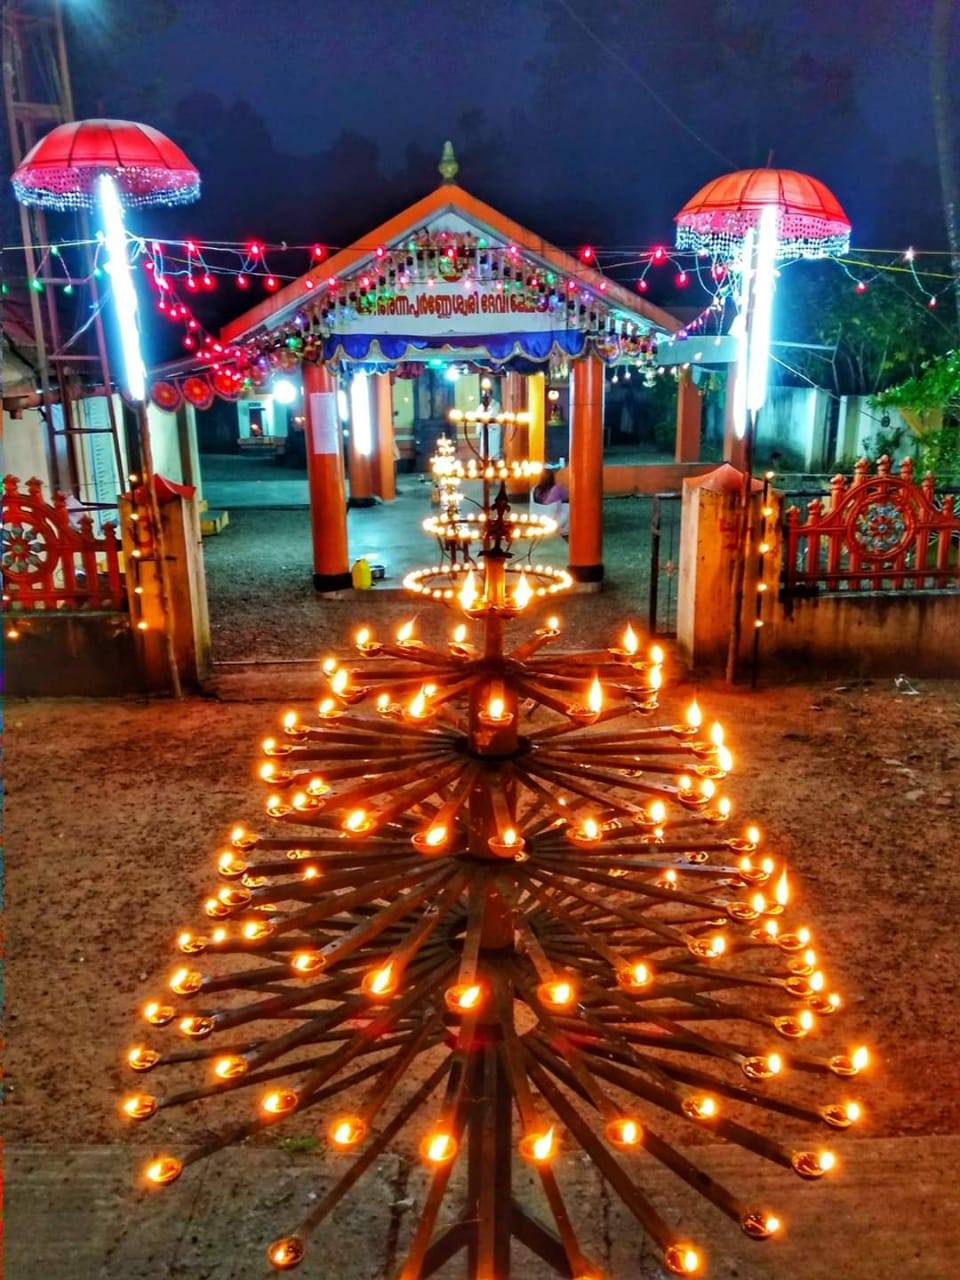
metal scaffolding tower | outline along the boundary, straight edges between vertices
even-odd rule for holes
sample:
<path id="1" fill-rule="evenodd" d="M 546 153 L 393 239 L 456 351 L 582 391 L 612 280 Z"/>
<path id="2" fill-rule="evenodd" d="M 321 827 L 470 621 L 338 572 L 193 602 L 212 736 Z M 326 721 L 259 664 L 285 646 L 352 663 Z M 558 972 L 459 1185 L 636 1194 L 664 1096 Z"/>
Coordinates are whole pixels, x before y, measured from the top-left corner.
<path id="1" fill-rule="evenodd" d="M 110 436 L 119 485 L 124 479 L 123 453 L 100 305 L 99 290 L 92 263 L 82 280 L 44 274 L 45 253 L 36 247 L 51 245 L 44 210 L 20 205 L 19 214 L 31 319 L 35 344 L 39 408 L 45 424 L 51 486 L 81 495 L 77 452 L 85 436 Z M 58 125 L 75 119 L 60 0 L 6 0 L 2 15 L 3 93 L 14 169 L 37 140 Z M 83 284 L 90 302 L 92 343 L 85 349 L 64 338 L 56 286 Z M 106 408 L 106 425 L 89 425 L 78 409 L 78 401 L 95 394 L 103 398 Z M 90 240 L 87 214 L 75 213 L 79 239 Z"/>

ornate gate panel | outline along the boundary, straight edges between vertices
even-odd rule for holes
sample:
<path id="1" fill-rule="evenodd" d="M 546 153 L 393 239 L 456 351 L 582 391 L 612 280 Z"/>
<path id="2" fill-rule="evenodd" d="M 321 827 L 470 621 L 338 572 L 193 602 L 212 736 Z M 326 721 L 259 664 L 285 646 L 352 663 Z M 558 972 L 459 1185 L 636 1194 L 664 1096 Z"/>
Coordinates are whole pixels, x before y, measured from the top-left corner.
<path id="1" fill-rule="evenodd" d="M 919 484 L 914 480 L 912 459 L 905 459 L 894 474 L 889 456 L 880 458 L 874 476 L 866 459 L 857 462 L 852 482 L 843 476 L 834 476 L 828 501 L 818 498 L 809 503 L 805 521 L 796 506 L 787 511 L 784 544 L 783 588 L 785 596 L 862 591 L 885 592 L 956 589 L 960 586 L 960 515 L 955 513 L 953 495 L 937 498 L 934 479 L 929 473 Z"/>

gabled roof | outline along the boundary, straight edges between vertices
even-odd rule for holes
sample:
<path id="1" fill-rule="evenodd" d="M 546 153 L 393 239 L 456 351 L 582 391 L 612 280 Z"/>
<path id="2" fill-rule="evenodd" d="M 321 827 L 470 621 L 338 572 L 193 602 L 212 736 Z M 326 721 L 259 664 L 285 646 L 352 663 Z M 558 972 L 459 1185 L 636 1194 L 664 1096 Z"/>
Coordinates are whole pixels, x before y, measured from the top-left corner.
<path id="1" fill-rule="evenodd" d="M 496 237 L 517 245 L 521 250 L 568 277 L 575 277 L 587 287 L 598 291 L 610 304 L 669 334 L 680 328 L 679 322 L 667 312 L 646 301 L 571 255 L 555 247 L 452 182 L 443 184 L 323 263 L 322 268 L 305 273 L 224 326 L 221 335 L 223 342 L 240 342 L 262 327 L 273 328 L 307 303 L 323 295 L 328 277 L 340 278 L 348 275 L 373 259 L 375 246 L 395 244 L 430 220 L 446 212 L 459 214 Z M 315 281 L 315 288 L 307 289 L 307 279 Z"/>

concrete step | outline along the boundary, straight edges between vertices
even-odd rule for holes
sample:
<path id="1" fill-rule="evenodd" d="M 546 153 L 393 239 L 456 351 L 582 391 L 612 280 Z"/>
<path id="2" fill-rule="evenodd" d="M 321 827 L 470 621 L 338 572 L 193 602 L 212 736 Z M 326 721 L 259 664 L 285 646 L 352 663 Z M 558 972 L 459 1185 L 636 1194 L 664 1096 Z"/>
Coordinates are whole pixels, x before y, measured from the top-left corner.
<path id="1" fill-rule="evenodd" d="M 170 1188 L 137 1190 L 136 1172 L 154 1149 L 123 1146 L 11 1146 L 7 1150 L 5 1278 L 12 1280 L 260 1280 L 275 1274 L 264 1261 L 265 1244 L 294 1227 L 344 1166 L 331 1154 L 289 1154 L 275 1147 L 231 1148 L 189 1170 Z M 697 1162 L 751 1205 L 778 1213 L 785 1223 L 782 1239 L 755 1244 L 643 1153 L 630 1165 L 662 1213 L 709 1252 L 708 1280 L 955 1280 L 960 1273 L 960 1136 L 837 1141 L 841 1163 L 836 1177 L 811 1185 L 738 1149 L 716 1146 L 696 1150 Z M 307 1280 L 377 1280 L 391 1276 L 403 1255 L 425 1188 L 425 1171 L 395 1155 L 387 1155 L 362 1179 L 321 1230 L 297 1275 Z M 606 1191 L 584 1156 L 569 1151 L 555 1166 L 571 1216 L 603 1280 L 663 1280 L 658 1256 L 620 1202 Z M 513 1264 L 513 1280 L 549 1280 L 546 1268 L 517 1246 Z M 515 1173 L 515 1191 L 524 1204 L 545 1218 L 545 1209 L 527 1168 Z M 463 1258 L 436 1273 L 447 1280 L 466 1275 Z M 453 1214 L 462 1185 L 455 1172 L 448 1198 Z"/>

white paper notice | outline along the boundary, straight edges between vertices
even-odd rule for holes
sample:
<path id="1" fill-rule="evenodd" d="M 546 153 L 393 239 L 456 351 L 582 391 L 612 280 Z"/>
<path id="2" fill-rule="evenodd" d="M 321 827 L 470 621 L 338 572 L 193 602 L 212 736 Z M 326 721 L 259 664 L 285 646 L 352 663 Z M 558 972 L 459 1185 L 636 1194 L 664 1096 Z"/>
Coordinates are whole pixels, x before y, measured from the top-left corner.
<path id="1" fill-rule="evenodd" d="M 339 453 L 339 425 L 336 392 L 312 392 L 309 397 L 310 423 L 312 450 L 315 455 L 332 455 Z"/>

